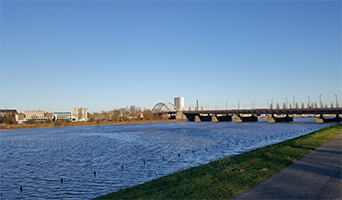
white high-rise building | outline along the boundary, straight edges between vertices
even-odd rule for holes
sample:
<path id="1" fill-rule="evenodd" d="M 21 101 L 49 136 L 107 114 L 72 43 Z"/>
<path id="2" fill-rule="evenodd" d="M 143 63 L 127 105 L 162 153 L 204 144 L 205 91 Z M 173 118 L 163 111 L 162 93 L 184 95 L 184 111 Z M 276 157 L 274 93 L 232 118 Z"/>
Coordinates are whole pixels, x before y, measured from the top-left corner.
<path id="1" fill-rule="evenodd" d="M 174 104 L 177 110 L 179 111 L 183 111 L 184 109 L 184 97 L 175 97 L 174 100 Z"/>
<path id="2" fill-rule="evenodd" d="M 87 121 L 88 119 L 88 109 L 86 108 L 79 107 L 75 107 L 74 112 L 74 116 L 76 121 Z"/>

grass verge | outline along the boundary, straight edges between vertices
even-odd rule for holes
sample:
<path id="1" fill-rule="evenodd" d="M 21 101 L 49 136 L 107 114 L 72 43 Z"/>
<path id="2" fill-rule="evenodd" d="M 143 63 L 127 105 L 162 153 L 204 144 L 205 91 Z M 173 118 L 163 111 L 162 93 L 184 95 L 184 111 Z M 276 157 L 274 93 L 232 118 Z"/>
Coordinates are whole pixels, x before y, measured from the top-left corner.
<path id="1" fill-rule="evenodd" d="M 96 198 L 97 199 L 229 199 L 235 197 L 240 193 L 269 177 L 284 168 L 288 165 L 306 155 L 313 150 L 327 142 L 342 133 L 342 125 L 339 124 L 334 126 L 328 127 L 300 137 L 272 145 L 231 157 L 225 157 L 217 161 L 206 164 L 153 180 L 149 182 Z"/>

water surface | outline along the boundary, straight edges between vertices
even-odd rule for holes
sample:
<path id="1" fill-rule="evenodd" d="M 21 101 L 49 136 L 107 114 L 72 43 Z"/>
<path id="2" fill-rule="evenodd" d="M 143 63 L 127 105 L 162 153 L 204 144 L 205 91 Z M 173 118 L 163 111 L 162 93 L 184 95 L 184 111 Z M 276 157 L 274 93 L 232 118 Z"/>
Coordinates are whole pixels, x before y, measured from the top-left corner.
<path id="1" fill-rule="evenodd" d="M 276 123 L 270 124 L 263 120 L 253 123 L 236 123 L 186 122 L 116 125 L 77 127 L 32 129 L 1 131 L 0 136 L 0 199 L 88 199 L 146 182 L 181 170 L 200 165 L 228 156 L 234 155 L 303 135 L 333 124 L 314 124 L 314 119 L 296 119 L 291 123 Z M 19 187 L 24 187 L 21 193 Z"/>

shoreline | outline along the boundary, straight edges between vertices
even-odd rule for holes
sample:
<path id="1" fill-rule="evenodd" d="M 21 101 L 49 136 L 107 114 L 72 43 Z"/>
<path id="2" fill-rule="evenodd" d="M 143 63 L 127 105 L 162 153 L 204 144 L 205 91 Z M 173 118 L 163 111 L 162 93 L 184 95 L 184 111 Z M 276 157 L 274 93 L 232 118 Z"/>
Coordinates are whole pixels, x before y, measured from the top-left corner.
<path id="1" fill-rule="evenodd" d="M 327 127 L 290 140 L 264 147 L 241 154 L 230 157 L 224 157 L 219 160 L 168 175 L 148 182 L 95 198 L 96 199 L 191 199 L 230 199 L 235 197 L 239 194 L 270 177 L 326 143 L 342 134 L 342 124 Z"/>
<path id="2" fill-rule="evenodd" d="M 173 122 L 186 122 L 189 120 L 185 119 L 157 119 L 153 120 L 137 120 L 118 122 L 109 121 L 101 122 L 61 122 L 57 124 L 53 123 L 55 122 L 49 123 L 45 123 L 25 124 L 0 124 L 0 130 L 3 131 L 15 129 L 25 129 L 46 128 L 57 128 L 68 127 L 89 126 L 112 125 L 132 124 L 151 123 Z M 259 117 L 259 119 L 266 119 L 266 117 Z M 311 118 L 309 117 L 295 117 L 298 118 Z"/>
<path id="3" fill-rule="evenodd" d="M 0 125 L 0 130 L 3 131 L 15 129 L 25 129 L 46 128 L 55 128 L 70 127 L 87 126 L 91 126 L 112 125 L 116 125 L 131 124 L 152 123 L 173 122 L 184 122 L 188 120 L 134 120 L 134 121 L 114 122 L 99 122 L 101 123 L 93 122 L 61 122 L 60 125 L 56 125 L 53 123 L 47 123 L 27 124 L 16 124 L 4 125 Z"/>

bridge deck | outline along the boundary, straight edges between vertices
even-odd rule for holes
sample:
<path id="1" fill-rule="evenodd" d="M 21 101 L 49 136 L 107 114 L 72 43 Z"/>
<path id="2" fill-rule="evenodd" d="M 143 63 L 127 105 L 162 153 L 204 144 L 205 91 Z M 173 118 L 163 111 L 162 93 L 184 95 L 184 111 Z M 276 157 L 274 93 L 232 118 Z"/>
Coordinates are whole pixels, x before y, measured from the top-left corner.
<path id="1" fill-rule="evenodd" d="M 299 114 L 297 115 L 306 114 L 342 114 L 342 108 L 323 108 L 321 109 L 243 109 L 237 110 L 239 109 L 229 110 L 208 110 L 188 111 L 182 111 L 182 113 L 186 115 L 189 114 L 259 114 L 257 115 L 264 114 Z"/>

